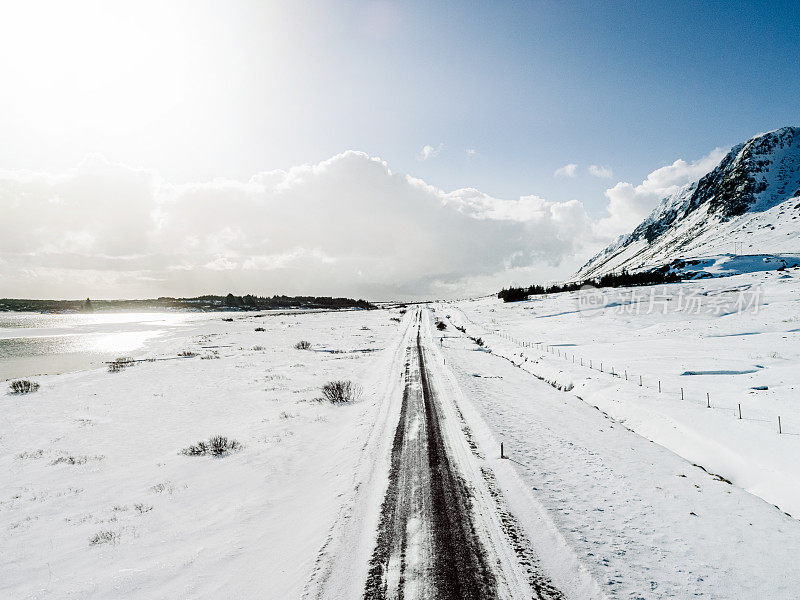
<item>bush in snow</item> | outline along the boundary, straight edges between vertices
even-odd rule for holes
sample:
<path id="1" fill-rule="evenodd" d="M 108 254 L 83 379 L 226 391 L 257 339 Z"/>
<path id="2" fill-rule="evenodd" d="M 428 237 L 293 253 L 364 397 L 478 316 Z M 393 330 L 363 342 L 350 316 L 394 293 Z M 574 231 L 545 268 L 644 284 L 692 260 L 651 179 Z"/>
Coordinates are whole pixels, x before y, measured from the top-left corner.
<path id="1" fill-rule="evenodd" d="M 189 456 L 204 456 L 206 455 L 219 456 L 241 449 L 241 444 L 235 440 L 219 435 L 211 437 L 208 441 L 201 441 L 182 450 L 183 454 Z"/>
<path id="2" fill-rule="evenodd" d="M 184 350 L 179 353 L 178 356 L 181 357 L 189 358 L 198 356 L 198 353 L 188 350 Z"/>
<path id="3" fill-rule="evenodd" d="M 445 323 L 442 321 L 437 321 L 436 324 L 437 329 L 441 331 L 445 330 L 447 327 L 446 323 Z"/>
<path id="4" fill-rule="evenodd" d="M 348 380 L 338 380 L 329 382 L 321 387 L 322 395 L 317 401 L 326 401 L 332 404 L 339 404 L 348 403 L 354 401 L 360 397 L 362 390 L 358 384 Z"/>
<path id="5" fill-rule="evenodd" d="M 132 358 L 128 357 L 118 357 L 113 361 L 108 364 L 108 372 L 118 372 L 122 370 L 127 367 L 132 366 L 136 364 Z"/>
<path id="6" fill-rule="evenodd" d="M 262 327 L 258 327 L 254 329 L 256 330 L 254 331 L 259 332 L 264 332 L 265 330 L 266 329 Z"/>
<path id="7" fill-rule="evenodd" d="M 11 382 L 10 387 L 11 393 L 16 394 L 23 394 L 35 392 L 39 389 L 39 384 L 28 380 L 16 380 Z"/>
<path id="8" fill-rule="evenodd" d="M 306 350 L 310 348 L 311 347 L 311 343 L 305 340 L 302 340 L 295 344 L 295 348 L 301 350 Z"/>
<path id="9" fill-rule="evenodd" d="M 117 543 L 119 539 L 119 533 L 109 530 L 104 530 L 95 534 L 90 540 L 90 545 L 94 546 L 109 543 Z"/>

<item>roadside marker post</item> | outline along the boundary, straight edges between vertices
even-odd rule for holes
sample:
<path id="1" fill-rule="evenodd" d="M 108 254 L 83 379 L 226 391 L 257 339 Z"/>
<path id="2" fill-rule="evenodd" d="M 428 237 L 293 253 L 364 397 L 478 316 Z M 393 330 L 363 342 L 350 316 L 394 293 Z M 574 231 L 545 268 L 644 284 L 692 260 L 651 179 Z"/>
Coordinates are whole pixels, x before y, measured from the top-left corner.
<path id="1" fill-rule="evenodd" d="M 738 407 L 738 411 L 739 415 L 738 417 L 740 421 L 742 418 L 741 408 L 741 404 L 739 402 Z"/>
<path id="2" fill-rule="evenodd" d="M 710 405 L 710 395 L 711 394 L 707 393 L 707 408 L 711 408 Z"/>
<path id="3" fill-rule="evenodd" d="M 504 446 L 502 441 L 500 444 L 500 458 L 503 459 L 505 458 L 504 453 Z"/>
<path id="4" fill-rule="evenodd" d="M 778 416 L 778 433 L 781 434 L 782 432 L 781 422 L 781 418 L 782 417 Z"/>

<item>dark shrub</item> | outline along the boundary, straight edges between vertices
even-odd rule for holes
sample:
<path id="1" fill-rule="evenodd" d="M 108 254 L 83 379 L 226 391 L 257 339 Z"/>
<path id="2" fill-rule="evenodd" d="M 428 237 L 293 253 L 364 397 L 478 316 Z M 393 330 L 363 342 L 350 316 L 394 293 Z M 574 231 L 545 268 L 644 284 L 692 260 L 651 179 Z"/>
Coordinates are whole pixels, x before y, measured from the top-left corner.
<path id="1" fill-rule="evenodd" d="M 11 382 L 10 387 L 11 393 L 16 394 L 24 394 L 31 393 L 37 391 L 40 387 L 38 383 L 27 380 L 16 380 Z"/>
<path id="2" fill-rule="evenodd" d="M 444 331 L 447 327 L 446 323 L 445 323 L 442 321 L 437 321 L 436 324 L 437 329 L 440 331 Z"/>
<path id="3" fill-rule="evenodd" d="M 108 543 L 112 544 L 116 544 L 120 538 L 119 533 L 114 531 L 108 530 L 102 530 L 94 535 L 90 540 L 90 545 L 94 546 Z"/>
<path id="4" fill-rule="evenodd" d="M 241 444 L 235 440 L 219 435 L 211 437 L 208 441 L 201 441 L 182 450 L 182 454 L 189 456 L 204 456 L 206 455 L 219 456 L 241 449 Z"/>
<path id="5" fill-rule="evenodd" d="M 128 367 L 136 364 L 132 358 L 128 357 L 118 357 L 113 361 L 108 364 L 108 372 L 118 372 Z"/>
<path id="6" fill-rule="evenodd" d="M 322 398 L 317 399 L 320 401 L 326 401 L 332 404 L 339 404 L 348 403 L 353 401 L 360 397 L 362 391 L 360 385 L 348 380 L 339 380 L 329 382 L 322 386 Z"/>
<path id="7" fill-rule="evenodd" d="M 258 327 L 254 329 L 256 330 L 254 331 L 259 332 L 264 332 L 265 330 L 266 329 L 262 327 Z"/>
<path id="8" fill-rule="evenodd" d="M 295 344 L 295 348 L 301 350 L 306 350 L 310 348 L 311 347 L 311 343 L 310 342 L 305 340 L 302 340 Z"/>

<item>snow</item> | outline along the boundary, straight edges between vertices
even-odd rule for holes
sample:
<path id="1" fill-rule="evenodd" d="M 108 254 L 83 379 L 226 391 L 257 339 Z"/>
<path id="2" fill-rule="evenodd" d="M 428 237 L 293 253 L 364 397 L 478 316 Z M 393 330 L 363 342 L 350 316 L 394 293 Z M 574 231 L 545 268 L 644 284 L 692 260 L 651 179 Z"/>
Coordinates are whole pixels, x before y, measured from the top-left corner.
<path id="1" fill-rule="evenodd" d="M 425 361 L 441 404 L 447 445 L 462 476 L 470 483 L 478 526 L 514 590 L 525 589 L 524 574 L 506 545 L 505 510 L 516 519 L 515 537 L 529 545 L 531 559 L 568 598 L 794 598 L 800 581 L 794 562 L 800 547 L 800 516 L 800 408 L 797 404 L 800 270 L 762 271 L 754 268 L 743 274 L 663 286 L 557 294 L 508 305 L 491 298 L 434 305 L 436 316 L 450 325 L 441 334 L 423 317 Z M 406 349 L 412 341 L 411 314 L 392 310 L 300 314 L 236 314 L 233 323 L 203 316 L 147 340 L 137 356 L 157 359 L 110 373 L 104 368 L 35 378 L 41 390 L 29 395 L 4 395 L 0 439 L 0 594 L 1 598 L 354 598 L 362 595 L 388 479 L 389 456 L 403 395 Z M 351 405 L 335 406 L 314 401 L 323 382 L 349 378 L 363 385 L 363 396 Z M 182 455 L 181 449 L 217 433 L 231 437 L 244 447 L 221 457 Z M 458 324 L 487 343 L 483 350 L 451 326 Z M 293 348 L 303 338 L 313 343 L 310 351 Z M 721 255 L 713 262 L 723 268 L 731 258 Z M 177 358 L 184 349 L 200 354 L 192 358 Z M 501 441 L 508 459 L 498 456 Z"/>
<path id="2" fill-rule="evenodd" d="M 797 522 L 759 499 L 714 477 L 661 446 L 650 442 L 571 393 L 558 391 L 495 355 L 473 351 L 466 343 L 447 339 L 444 351 L 468 402 L 491 431 L 496 444 L 503 440 L 509 460 L 503 461 L 507 469 L 514 469 L 527 487 L 533 503 L 543 508 L 567 544 L 575 550 L 579 563 L 591 573 L 605 598 L 794 598 L 800 579 L 793 562 L 800 545 L 800 527 Z M 474 378 L 474 371 L 490 372 L 500 378 Z M 557 573 L 576 572 L 574 564 L 567 569 L 555 567 Z M 596 597 L 582 592 L 573 598 Z"/>
<path id="3" fill-rule="evenodd" d="M 387 347 L 392 353 L 402 330 L 383 310 L 290 316 L 236 316 L 234 322 L 204 321 L 151 342 L 145 355 L 172 359 L 141 363 L 114 374 L 103 369 L 36 378 L 42 389 L 26 396 L 4 395 L 0 439 L 0 491 L 0 597 L 152 598 L 299 597 L 340 506 L 338 497 L 347 492 L 360 452 L 360 441 L 381 407 L 376 391 L 386 386 L 370 368 L 380 363 Z M 313 401 L 324 381 L 351 378 L 364 386 L 362 401 L 349 406 L 331 406 Z M 181 449 L 218 433 L 242 442 L 244 449 L 221 458 L 180 455 Z M 175 359 L 177 353 L 188 348 L 208 357 L 215 351 L 201 346 L 215 346 L 219 359 Z M 312 342 L 312 351 L 294 350 L 293 345 L 302 338 Z M 343 353 L 317 352 L 313 348 L 377 351 Z M 112 541 L 91 545 L 91 540 L 100 533 Z M 54 461 L 72 455 L 78 464 Z"/>
<path id="4" fill-rule="evenodd" d="M 796 269 L 754 273 L 653 287 L 597 290 L 553 295 L 505 305 L 494 299 L 460 304 L 466 318 L 482 326 L 470 335 L 483 334 L 493 352 L 525 363 L 526 368 L 604 410 L 644 436 L 717 473 L 792 514 L 800 515 L 800 468 L 795 459 L 800 447 L 800 408 L 795 399 L 800 383 L 798 340 L 800 336 L 800 277 Z M 496 336 L 501 331 L 522 342 L 543 342 L 544 352 Z M 782 435 L 777 434 L 780 415 Z"/>

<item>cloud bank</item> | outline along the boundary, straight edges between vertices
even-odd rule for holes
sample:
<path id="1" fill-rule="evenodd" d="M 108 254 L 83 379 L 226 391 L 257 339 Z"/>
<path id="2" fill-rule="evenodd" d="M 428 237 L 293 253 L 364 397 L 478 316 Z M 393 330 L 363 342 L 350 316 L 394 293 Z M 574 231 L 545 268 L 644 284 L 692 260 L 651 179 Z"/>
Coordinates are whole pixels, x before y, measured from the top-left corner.
<path id="1" fill-rule="evenodd" d="M 385 162 L 360 152 L 348 151 L 317 164 L 259 173 L 246 182 L 224 179 L 179 185 L 164 182 L 155 172 L 112 163 L 100 157 L 90 157 L 76 168 L 59 175 L 20 171 L 0 171 L 0 297 L 99 297 L 188 296 L 206 293 L 227 293 L 346 295 L 374 299 L 457 296 L 492 291 L 511 282 L 526 283 L 568 276 L 592 252 L 625 224 L 650 209 L 663 193 L 706 169 L 716 154 L 690 164 L 680 161 L 653 172 L 638 187 L 622 182 L 607 191 L 609 217 L 592 222 L 580 201 L 552 202 L 534 195 L 506 201 L 469 188 L 446 192 L 410 176 L 392 172 Z"/>
<path id="2" fill-rule="evenodd" d="M 260 173 L 246 181 L 222 180 L 174 186 L 163 181 L 154 172 L 126 167 L 94 156 L 63 175 L 0 171 L 0 201 L 4 209 L 0 226 L 0 285 L 3 296 L 122 297 L 234 292 L 350 295 L 378 298 L 466 292 L 463 282 L 541 263 L 552 266 L 576 250 L 574 233 L 584 227 L 585 216 L 578 202 L 552 203 L 532 196 L 508 203 L 468 188 L 447 193 L 414 178 L 392 172 L 384 162 L 359 152 L 345 152 L 318 164 Z"/>

